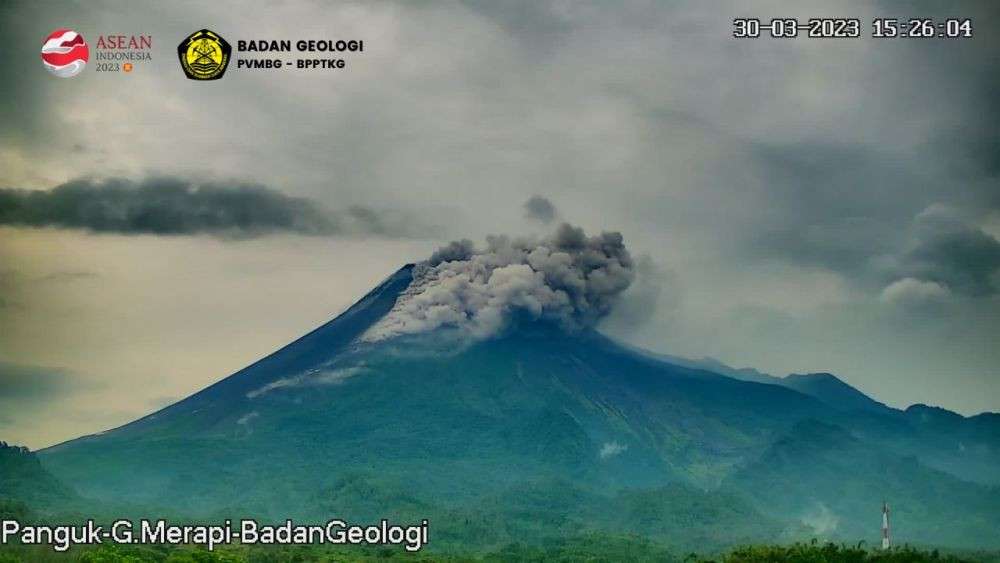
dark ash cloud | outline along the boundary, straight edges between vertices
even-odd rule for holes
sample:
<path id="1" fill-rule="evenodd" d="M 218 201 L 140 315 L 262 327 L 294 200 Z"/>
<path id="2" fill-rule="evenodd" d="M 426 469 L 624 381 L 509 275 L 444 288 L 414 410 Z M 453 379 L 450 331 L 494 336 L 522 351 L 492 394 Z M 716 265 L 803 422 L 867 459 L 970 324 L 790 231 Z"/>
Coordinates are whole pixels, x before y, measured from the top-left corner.
<path id="1" fill-rule="evenodd" d="M 119 177 L 106 180 L 77 179 L 47 190 L 0 189 L 0 225 L 81 229 L 99 233 L 177 235 L 211 234 L 220 236 L 251 237 L 280 232 L 314 236 L 362 234 L 394 234 L 395 230 L 389 227 L 376 212 L 356 205 L 343 212 L 330 211 L 310 199 L 289 196 L 261 185 L 243 184 L 198 183 L 174 177 L 153 177 L 137 182 Z"/>
<path id="2" fill-rule="evenodd" d="M 557 217 L 556 209 L 553 203 L 548 199 L 539 195 L 535 195 L 528 199 L 524 204 L 525 214 L 526 218 L 538 221 L 544 224 L 550 223 Z"/>
<path id="3" fill-rule="evenodd" d="M 646 254 L 635 260 L 635 282 L 622 294 L 620 299 L 601 326 L 619 335 L 634 332 L 650 322 L 658 312 L 671 311 L 676 307 L 676 294 L 670 291 L 675 286 L 671 272 L 663 270 Z"/>
<path id="4" fill-rule="evenodd" d="M 407 334 L 415 334 L 443 328 L 452 328 L 473 339 L 485 339 L 499 334 L 517 318 L 539 319 L 555 323 L 569 331 L 593 326 L 610 312 L 620 296 L 631 284 L 635 275 L 635 266 L 619 232 L 606 232 L 589 237 L 579 228 L 564 223 L 550 237 L 543 239 L 513 239 L 503 236 L 488 236 L 486 249 L 478 250 L 467 240 L 451 243 L 414 269 L 414 279 L 390 312 L 366 332 L 361 339 L 372 342 Z"/>
<path id="5" fill-rule="evenodd" d="M 470 259 L 476 252 L 475 245 L 470 239 L 462 239 L 457 241 L 453 241 L 433 252 L 430 258 L 426 261 L 426 265 L 433 267 L 445 262 L 456 261 L 464 261 Z"/>

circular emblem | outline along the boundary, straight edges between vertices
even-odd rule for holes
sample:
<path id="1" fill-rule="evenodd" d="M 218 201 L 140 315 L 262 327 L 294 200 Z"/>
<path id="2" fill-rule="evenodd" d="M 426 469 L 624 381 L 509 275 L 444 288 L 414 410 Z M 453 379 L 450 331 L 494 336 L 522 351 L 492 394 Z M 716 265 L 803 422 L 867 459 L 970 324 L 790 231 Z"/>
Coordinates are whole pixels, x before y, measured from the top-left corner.
<path id="1" fill-rule="evenodd" d="M 89 48 L 82 35 L 73 30 L 67 29 L 57 29 L 46 38 L 41 49 L 41 58 L 45 68 L 57 76 L 65 78 L 76 76 L 83 70 L 89 59 Z"/>
<path id="2" fill-rule="evenodd" d="M 188 36 L 178 47 L 178 54 L 182 68 L 189 79 L 200 80 L 214 80 L 222 77 L 228 65 L 232 48 L 221 36 L 207 29 L 203 29 Z"/>

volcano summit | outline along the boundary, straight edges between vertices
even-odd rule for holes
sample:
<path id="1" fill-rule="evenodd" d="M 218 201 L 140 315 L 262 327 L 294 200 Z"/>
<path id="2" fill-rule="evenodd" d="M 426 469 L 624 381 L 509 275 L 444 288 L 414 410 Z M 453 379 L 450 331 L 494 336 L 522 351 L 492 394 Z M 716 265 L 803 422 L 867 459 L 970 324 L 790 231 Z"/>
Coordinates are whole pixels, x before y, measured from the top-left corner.
<path id="1" fill-rule="evenodd" d="M 632 261 L 619 234 L 591 236 L 565 224 L 550 239 L 534 240 L 491 239 L 484 251 L 465 241 L 445 247 L 426 262 L 401 268 L 340 316 L 254 364 L 181 401 L 124 426 L 40 451 L 42 466 L 85 498 L 147 512 L 163 511 L 195 518 L 329 519 L 332 515 L 360 522 L 388 519 L 431 522 L 431 545 L 495 546 L 595 531 L 630 534 L 685 547 L 822 537 L 852 540 L 878 538 L 878 512 L 884 497 L 893 504 L 896 538 L 942 545 L 998 547 L 993 527 L 1000 518 L 1000 423 L 997 416 L 929 416 L 925 406 L 898 411 L 868 398 L 828 373 L 744 381 L 717 365 L 663 358 L 618 344 L 594 328 L 634 278 Z"/>

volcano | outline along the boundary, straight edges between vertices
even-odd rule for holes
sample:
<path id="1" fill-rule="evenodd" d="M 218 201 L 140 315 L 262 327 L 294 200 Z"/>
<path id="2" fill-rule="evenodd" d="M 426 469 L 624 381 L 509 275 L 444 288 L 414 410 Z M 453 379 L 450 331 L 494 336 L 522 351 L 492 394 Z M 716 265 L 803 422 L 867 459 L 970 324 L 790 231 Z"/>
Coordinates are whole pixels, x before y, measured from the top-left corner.
<path id="1" fill-rule="evenodd" d="M 340 316 L 265 358 L 187 398 L 127 425 L 39 451 L 42 466 L 84 497 L 113 506 L 139 507 L 148 514 L 178 514 L 197 519 L 253 516 L 264 519 L 431 519 L 432 542 L 487 546 L 563 536 L 589 531 L 635 534 L 676 545 L 699 546 L 820 537 L 877 539 L 882 498 L 893 503 L 896 535 L 917 542 L 965 546 L 1000 546 L 993 532 L 1000 517 L 996 456 L 1000 448 L 996 419 L 950 417 L 942 424 L 876 403 L 838 380 L 833 394 L 829 375 L 812 385 L 799 376 L 796 387 L 744 380 L 672 362 L 614 342 L 592 328 L 573 329 L 542 319 L 525 319 L 488 338 L 462 341 L 444 329 L 377 340 L 363 338 L 393 307 L 414 281 L 414 265 L 401 268 Z"/>

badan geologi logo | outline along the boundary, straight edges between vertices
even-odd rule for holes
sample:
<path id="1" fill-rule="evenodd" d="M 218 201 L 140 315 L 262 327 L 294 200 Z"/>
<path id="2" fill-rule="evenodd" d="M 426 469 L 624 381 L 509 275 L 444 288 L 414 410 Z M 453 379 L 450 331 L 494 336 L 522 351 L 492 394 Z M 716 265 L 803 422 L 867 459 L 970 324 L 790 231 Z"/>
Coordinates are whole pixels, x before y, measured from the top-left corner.
<path id="1" fill-rule="evenodd" d="M 213 80 L 221 78 L 225 72 L 230 60 L 231 47 L 227 41 L 219 35 L 207 29 L 203 29 L 192 34 L 183 40 L 178 47 L 178 54 L 181 65 L 187 77 L 194 80 Z"/>
<path id="2" fill-rule="evenodd" d="M 89 48 L 82 35 L 73 30 L 67 29 L 57 29 L 46 38 L 41 49 L 41 58 L 46 69 L 57 76 L 65 78 L 76 76 L 84 69 L 89 59 Z"/>

